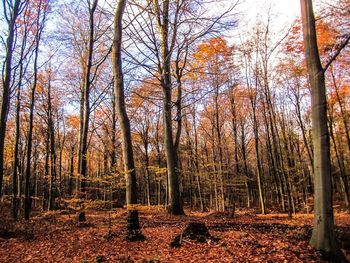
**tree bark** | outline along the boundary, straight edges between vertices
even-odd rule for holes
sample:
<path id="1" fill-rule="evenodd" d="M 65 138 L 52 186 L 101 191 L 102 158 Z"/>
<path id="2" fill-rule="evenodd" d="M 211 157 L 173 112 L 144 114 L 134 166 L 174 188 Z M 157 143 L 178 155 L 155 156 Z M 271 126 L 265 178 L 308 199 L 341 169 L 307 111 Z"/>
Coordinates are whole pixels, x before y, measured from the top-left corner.
<path id="1" fill-rule="evenodd" d="M 30 97 L 30 106 L 28 130 L 27 141 L 27 153 L 26 157 L 25 180 L 25 193 L 24 214 L 24 218 L 29 221 L 32 199 L 31 201 L 30 191 L 31 163 L 32 144 L 33 124 L 34 118 L 35 96 L 37 84 L 38 76 L 38 60 L 39 46 L 42 32 L 44 27 L 44 23 L 46 19 L 46 10 L 43 10 L 43 4 L 41 0 L 39 5 L 38 10 L 36 25 L 37 31 L 35 37 L 34 63 L 33 67 L 34 67 L 33 73 L 34 77 L 33 83 L 31 88 Z M 41 18 L 41 12 L 43 12 L 43 18 Z"/>
<path id="2" fill-rule="evenodd" d="M 7 118 L 9 109 L 10 101 L 11 86 L 12 72 L 12 60 L 14 48 L 14 44 L 16 21 L 20 11 L 21 0 L 16 0 L 11 11 L 10 17 L 8 21 L 8 37 L 6 43 L 6 53 L 4 65 L 4 75 L 1 100 L 0 113 L 0 198 L 2 195 L 2 191 L 4 171 L 4 151 L 6 130 Z"/>
<path id="3" fill-rule="evenodd" d="M 161 79 L 161 83 L 163 94 L 163 114 L 164 136 L 164 141 L 167 165 L 169 195 L 168 212 L 175 215 L 179 215 L 184 214 L 182 204 L 179 183 L 179 174 L 176 168 L 177 161 L 173 138 L 172 120 L 171 113 L 172 107 L 171 90 L 172 92 L 171 71 L 171 53 L 169 49 L 168 39 L 169 29 L 169 0 L 164 0 L 162 4 L 162 10 L 160 10 L 160 5 L 158 0 L 153 0 L 155 13 L 161 40 L 161 54 L 162 62 Z"/>
<path id="4" fill-rule="evenodd" d="M 51 90 L 51 79 L 49 79 L 48 87 L 47 92 L 47 107 L 48 127 L 49 145 L 50 145 L 49 149 L 50 155 L 50 160 L 49 181 L 49 195 L 48 206 L 48 210 L 53 210 L 54 208 L 54 182 L 56 179 L 56 160 L 55 137 L 54 125 L 53 120 L 52 111 Z"/>
<path id="5" fill-rule="evenodd" d="M 20 61 L 19 79 L 16 92 L 16 99 L 15 122 L 15 135 L 13 165 L 13 191 L 12 210 L 13 218 L 16 220 L 18 217 L 18 211 L 20 203 L 20 197 L 18 194 L 19 190 L 19 186 L 18 182 L 20 181 L 18 177 L 19 177 L 19 154 L 20 132 L 20 122 L 21 96 L 22 80 L 25 72 L 25 68 L 23 64 L 24 60 L 24 52 L 26 47 L 27 39 L 27 28 L 25 27 L 23 38 L 21 46 Z"/>
<path id="6" fill-rule="evenodd" d="M 332 202 L 331 179 L 330 144 L 327 120 L 327 105 L 324 70 L 321 65 L 318 48 L 315 24 L 315 19 L 313 11 L 312 0 L 301 0 L 301 12 L 305 53 L 310 85 L 311 85 L 312 125 L 312 134 L 314 146 L 314 156 L 315 190 L 314 199 L 315 213 L 314 226 L 310 243 L 315 249 L 331 255 L 338 262 L 345 261 L 341 251 L 336 242 L 334 231 L 334 222 Z"/>
<path id="7" fill-rule="evenodd" d="M 126 178 L 126 202 L 128 211 L 127 222 L 128 222 L 127 227 L 130 235 L 140 235 L 140 229 L 138 211 L 136 206 L 137 204 L 137 190 L 136 173 L 133 153 L 130 123 L 126 110 L 124 88 L 124 83 L 122 65 L 122 18 L 126 4 L 126 0 L 119 0 L 114 19 L 114 26 L 113 49 L 112 54 L 114 81 L 114 88 L 116 103 L 116 110 L 121 131 L 123 160 L 124 166 L 124 171 Z"/>
<path id="8" fill-rule="evenodd" d="M 87 165 L 87 161 L 88 139 L 89 121 L 90 117 L 90 89 L 92 81 L 91 76 L 92 63 L 93 55 L 95 31 L 94 14 L 97 8 L 98 0 L 94 0 L 91 6 L 89 4 L 89 33 L 88 48 L 86 70 L 84 78 L 84 83 L 83 92 L 84 98 L 83 117 L 81 137 L 81 148 L 79 168 L 79 175 L 81 178 L 81 190 L 83 198 L 87 197 L 86 196 L 86 187 Z"/>

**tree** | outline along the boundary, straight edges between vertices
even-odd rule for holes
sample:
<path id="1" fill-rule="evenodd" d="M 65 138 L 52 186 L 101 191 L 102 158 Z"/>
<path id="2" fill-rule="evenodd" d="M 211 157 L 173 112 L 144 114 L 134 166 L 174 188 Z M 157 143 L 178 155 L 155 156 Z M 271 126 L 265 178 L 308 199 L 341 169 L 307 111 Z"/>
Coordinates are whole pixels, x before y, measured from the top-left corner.
<path id="1" fill-rule="evenodd" d="M 122 143 L 122 150 L 124 167 L 124 171 L 126 179 L 126 201 L 128 212 L 127 219 L 128 239 L 133 240 L 143 239 L 144 238 L 140 231 L 139 219 L 137 207 L 137 193 L 136 170 L 133 153 L 130 123 L 126 110 L 124 88 L 124 82 L 122 66 L 122 29 L 123 31 L 122 23 L 122 19 L 127 0 L 119 0 L 114 18 L 114 25 L 113 48 L 112 54 L 115 98 L 116 102 L 116 110 L 121 131 Z"/>
<path id="2" fill-rule="evenodd" d="M 328 254 L 332 260 L 337 262 L 346 261 L 343 256 L 336 242 L 334 230 L 334 222 L 332 202 L 331 181 L 330 142 L 327 121 L 327 106 L 325 82 L 325 68 L 322 67 L 319 54 L 317 40 L 315 25 L 315 19 L 313 9 L 312 0 L 301 0 L 301 11 L 305 53 L 310 85 L 311 85 L 312 113 L 312 131 L 314 151 L 313 154 L 314 156 L 315 190 L 314 198 L 315 212 L 314 226 L 310 243 L 314 248 Z"/>
<path id="3" fill-rule="evenodd" d="M 25 180 L 25 192 L 24 215 L 25 219 L 29 221 L 32 200 L 31 199 L 31 188 L 30 184 L 31 170 L 32 145 L 33 127 L 34 118 L 35 96 L 38 83 L 38 62 L 39 48 L 43 30 L 45 25 L 48 8 L 48 0 L 40 0 L 36 2 L 33 2 L 33 9 L 36 11 L 35 16 L 35 47 L 34 51 L 33 74 L 33 81 L 30 92 L 29 119 L 27 141 L 27 153 L 26 157 Z"/>
<path id="4" fill-rule="evenodd" d="M 153 0 L 154 8 L 154 13 L 156 17 L 158 28 L 160 34 L 161 56 L 162 63 L 161 68 L 161 83 L 163 94 L 163 114 L 164 136 L 164 141 L 167 164 L 168 177 L 169 181 L 169 205 L 168 209 L 169 213 L 176 215 L 184 214 L 182 204 L 179 181 L 179 172 L 176 168 L 177 164 L 176 156 L 173 138 L 172 119 L 172 111 L 171 113 L 172 105 L 171 92 L 172 88 L 171 71 L 171 51 L 169 48 L 169 6 L 170 4 L 168 0 L 163 1 L 161 6 L 158 0 Z"/>
<path id="5" fill-rule="evenodd" d="M 25 19 L 26 17 L 24 16 L 22 37 L 22 41 L 20 49 L 19 68 L 19 78 L 16 89 L 16 94 L 15 127 L 15 139 L 14 143 L 13 164 L 13 176 L 12 174 L 13 191 L 12 210 L 13 218 L 16 220 L 18 217 L 18 212 L 20 205 L 20 196 L 18 193 L 20 189 L 19 184 L 19 160 L 20 162 L 19 155 L 20 128 L 20 119 L 21 97 L 21 93 L 23 78 L 25 74 L 26 68 L 25 64 L 25 60 L 28 55 L 28 52 L 25 52 L 27 44 L 28 28 L 28 24 Z M 25 10 L 28 6 L 26 4 Z"/>
<path id="6" fill-rule="evenodd" d="M 22 10 L 23 12 L 24 2 L 21 0 L 17 0 L 13 1 L 6 1 L 3 5 L 5 18 L 8 25 L 8 36 L 6 42 L 6 54 L 5 58 L 2 91 L 0 111 L 0 198 L 2 195 L 2 191 L 4 163 L 4 152 L 7 118 L 9 109 L 10 101 L 11 86 L 12 72 L 12 62 L 14 49 L 14 45 L 16 29 L 16 21 Z"/>
<path id="7" fill-rule="evenodd" d="M 162 90 L 164 142 L 164 148 L 167 165 L 168 181 L 167 194 L 168 211 L 173 214 L 183 214 L 181 191 L 181 175 L 182 171 L 181 146 L 181 138 L 183 114 L 182 110 L 185 106 L 183 100 L 187 93 L 183 88 L 183 84 L 188 68 L 188 59 L 198 41 L 205 38 L 212 33 L 216 33 L 232 23 L 228 22 L 229 15 L 236 3 L 230 4 L 225 11 L 219 14 L 212 14 L 209 9 L 211 1 L 180 0 L 172 1 L 167 1 L 152 0 L 144 1 L 132 0 L 132 12 L 127 12 L 130 25 L 126 30 L 132 49 L 137 52 L 127 52 L 128 57 L 134 65 L 143 67 L 144 70 L 135 73 L 135 80 L 146 79 L 150 76 L 137 77 L 144 74 L 149 74 L 159 82 L 154 86 Z M 135 14 L 139 19 L 134 19 Z M 222 1 L 214 1 L 217 3 Z"/>
<path id="8" fill-rule="evenodd" d="M 194 56 L 196 60 L 193 64 L 195 64 L 201 72 L 200 77 L 206 80 L 210 88 L 214 91 L 213 102 L 214 107 L 212 115 L 212 122 L 215 135 L 213 139 L 217 145 L 217 153 L 213 147 L 213 159 L 214 164 L 213 166 L 215 174 L 217 173 L 219 177 L 220 187 L 220 195 L 218 198 L 220 201 L 218 207 L 219 211 L 225 211 L 225 202 L 224 175 L 223 138 L 223 130 L 222 132 L 223 121 L 220 115 L 220 99 L 224 89 L 227 89 L 227 87 L 229 72 L 233 70 L 232 63 L 230 59 L 232 55 L 232 49 L 221 36 L 209 39 L 207 42 L 200 44 Z"/>
<path id="9" fill-rule="evenodd" d="M 81 116 L 82 120 L 81 121 L 80 141 L 79 158 L 78 163 L 79 161 L 79 174 L 82 178 L 81 179 L 81 191 L 85 197 L 86 193 L 85 193 L 87 169 L 87 161 L 88 139 L 89 124 L 91 111 L 90 98 L 90 91 L 93 79 L 91 71 L 92 71 L 93 58 L 94 46 L 95 30 L 94 15 L 98 4 L 98 0 L 94 0 L 91 4 L 90 0 L 88 3 L 89 11 L 89 32 L 86 55 L 85 60 L 85 67 L 83 70 L 84 74 L 83 79 L 83 83 L 82 96 L 81 100 L 82 105 L 81 112 L 82 110 Z M 86 217 L 81 214 L 83 219 Z"/>
<path id="10" fill-rule="evenodd" d="M 251 117 L 253 124 L 253 129 L 255 150 L 256 170 L 258 188 L 259 198 L 261 209 L 261 213 L 266 215 L 265 199 L 263 186 L 262 169 L 260 149 L 259 140 L 259 124 L 257 115 L 258 101 L 259 95 L 258 91 L 257 72 L 257 64 L 252 62 L 253 58 L 252 50 L 248 49 L 243 51 L 244 60 L 245 68 L 245 76 L 249 99 L 252 111 Z M 251 75 L 253 70 L 253 78 L 251 78 L 250 73 Z"/>

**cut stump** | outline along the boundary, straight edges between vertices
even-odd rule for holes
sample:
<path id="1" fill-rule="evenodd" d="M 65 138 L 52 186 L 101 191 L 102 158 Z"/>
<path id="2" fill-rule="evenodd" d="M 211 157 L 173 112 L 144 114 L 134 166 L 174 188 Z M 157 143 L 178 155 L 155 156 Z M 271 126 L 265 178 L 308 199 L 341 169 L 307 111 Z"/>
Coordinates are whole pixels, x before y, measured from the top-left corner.
<path id="1" fill-rule="evenodd" d="M 215 241 L 215 242 L 219 240 L 219 238 L 211 236 L 206 225 L 204 223 L 200 222 L 190 222 L 181 234 L 176 236 L 170 243 L 170 247 L 172 248 L 176 247 L 180 247 L 184 240 L 189 240 L 198 242 L 202 243 L 206 242 L 210 240 Z"/>

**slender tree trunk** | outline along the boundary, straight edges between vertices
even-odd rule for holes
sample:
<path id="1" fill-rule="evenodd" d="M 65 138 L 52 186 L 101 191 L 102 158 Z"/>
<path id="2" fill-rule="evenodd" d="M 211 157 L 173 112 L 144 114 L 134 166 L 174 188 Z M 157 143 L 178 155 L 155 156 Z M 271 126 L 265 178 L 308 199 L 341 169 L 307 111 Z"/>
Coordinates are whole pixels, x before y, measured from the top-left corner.
<path id="1" fill-rule="evenodd" d="M 334 133 L 333 128 L 333 118 L 332 113 L 329 109 L 329 125 L 330 137 L 332 141 L 336 158 L 338 165 L 340 173 L 340 179 L 344 192 L 344 198 L 347 209 L 350 211 L 350 202 L 349 187 L 344 167 L 344 163 L 342 162 L 337 144 Z"/>
<path id="2" fill-rule="evenodd" d="M 259 197 L 260 204 L 261 208 L 261 212 L 263 215 L 266 214 L 265 208 L 265 204 L 263 188 L 262 177 L 262 173 L 260 157 L 259 141 L 258 126 L 256 114 L 256 102 L 253 101 L 257 98 L 251 98 L 252 105 L 253 111 L 253 115 L 254 135 L 255 142 L 256 160 L 257 166 L 256 168 L 258 185 Z"/>
<path id="3" fill-rule="evenodd" d="M 160 35 L 161 43 L 161 56 L 162 60 L 161 79 L 161 83 L 163 94 L 163 114 L 164 136 L 164 142 L 167 165 L 169 196 L 168 212 L 175 215 L 179 215 L 184 214 L 182 204 L 179 181 L 179 171 L 177 171 L 177 161 L 173 138 L 172 120 L 171 113 L 172 107 L 171 90 L 172 92 L 171 71 L 171 54 L 169 48 L 169 13 L 169 7 L 170 3 L 169 0 L 164 0 L 162 4 L 162 11 L 158 0 L 153 0 L 154 4 L 154 11 L 156 18 Z"/>
<path id="4" fill-rule="evenodd" d="M 74 153 L 75 147 L 76 146 L 72 145 L 70 151 L 69 171 L 68 188 L 68 195 L 70 196 L 72 195 L 73 187 L 74 169 Z"/>
<path id="5" fill-rule="evenodd" d="M 51 80 L 49 80 L 47 94 L 47 104 L 48 130 L 50 146 L 49 150 L 50 154 L 50 162 L 49 183 L 49 195 L 48 206 L 48 210 L 53 210 L 54 208 L 54 182 L 56 179 L 56 158 L 55 141 L 55 137 L 53 119 L 52 112 L 51 91 Z"/>
<path id="6" fill-rule="evenodd" d="M 151 197 L 150 180 L 149 162 L 149 154 L 148 139 L 149 141 L 148 135 L 148 131 L 146 131 L 145 134 L 144 142 L 143 142 L 145 150 L 145 167 L 146 185 L 147 204 L 149 207 L 151 204 Z"/>
<path id="7" fill-rule="evenodd" d="M 219 200 L 217 182 L 217 176 L 216 161 L 215 144 L 215 134 L 214 130 L 215 130 L 214 126 L 212 126 L 212 137 L 211 135 L 212 143 L 212 169 L 214 184 L 215 205 L 215 210 L 218 211 L 219 211 L 220 207 L 219 206 Z"/>
<path id="8" fill-rule="evenodd" d="M 304 123 L 302 118 L 300 102 L 300 97 L 299 93 L 300 85 L 298 82 L 298 90 L 295 95 L 296 102 L 295 107 L 296 105 L 296 112 L 298 123 L 301 129 L 302 133 L 303 140 L 305 145 L 310 162 L 311 166 L 313 163 L 313 156 L 312 158 L 313 153 L 311 148 L 309 145 L 306 134 Z"/>
<path id="9" fill-rule="evenodd" d="M 37 84 L 37 70 L 35 69 L 34 78 L 34 83 L 31 89 L 30 98 L 30 105 L 29 122 L 28 127 L 29 125 L 27 139 L 27 153 L 26 160 L 25 181 L 25 202 L 24 215 L 26 220 L 29 220 L 31 207 L 30 187 L 31 165 L 31 160 L 32 144 L 33 124 L 34 116 L 35 96 L 35 92 Z M 36 64 L 37 64 L 35 61 L 35 67 L 36 69 L 37 68 Z"/>
<path id="10" fill-rule="evenodd" d="M 30 194 L 31 194 L 30 182 L 31 172 L 32 143 L 33 125 L 34 118 L 35 96 L 36 91 L 38 76 L 38 60 L 39 46 L 41 38 L 41 34 L 43 30 L 45 19 L 46 21 L 46 10 L 42 10 L 43 8 L 41 0 L 40 2 L 38 10 L 36 25 L 37 29 L 35 40 L 36 44 L 34 54 L 34 71 L 33 75 L 34 75 L 33 83 L 31 88 L 30 97 L 29 119 L 27 141 L 27 153 L 26 157 L 25 180 L 25 191 L 24 214 L 24 219 L 29 220 L 31 208 L 31 204 L 32 202 Z M 41 18 L 41 12 L 43 11 L 43 18 Z"/>
<path id="11" fill-rule="evenodd" d="M 238 155 L 238 147 L 239 149 L 238 140 L 238 134 L 237 129 L 238 131 L 237 124 L 237 120 L 236 107 L 235 98 L 234 94 L 231 94 L 230 99 L 230 108 L 232 116 L 232 122 L 234 141 L 235 146 L 234 150 L 235 168 L 236 175 L 238 175 L 240 172 L 239 160 Z M 233 88 L 232 93 L 234 93 L 234 89 Z"/>
<path id="12" fill-rule="evenodd" d="M 22 81 L 25 69 L 23 64 L 24 60 L 24 53 L 27 41 L 27 28 L 25 28 L 21 47 L 20 60 L 19 80 L 16 93 L 15 128 L 14 156 L 13 165 L 13 188 L 12 213 L 15 220 L 18 218 L 18 211 L 20 203 L 20 196 L 18 195 L 19 187 L 19 158 L 18 153 L 19 155 L 20 132 L 20 119 L 21 99 L 21 95 Z"/>
<path id="13" fill-rule="evenodd" d="M 4 65 L 4 76 L 2 88 L 0 111 L 0 199 L 2 195 L 3 178 L 4 174 L 4 152 L 7 118 L 9 109 L 10 101 L 12 70 L 12 62 L 14 47 L 15 29 L 16 21 L 20 11 L 21 0 L 16 0 L 13 5 L 8 23 L 8 37 L 6 41 L 6 53 Z M 6 5 L 10 2 L 3 4 Z"/>
<path id="14" fill-rule="evenodd" d="M 63 155 L 63 151 L 65 143 L 65 138 L 66 134 L 64 133 L 62 138 L 61 140 L 59 135 L 58 137 L 59 145 L 59 156 L 58 171 L 59 179 L 58 177 L 59 182 L 58 183 L 57 190 L 61 189 L 62 189 L 62 181 L 63 183 L 62 175 L 62 171 Z M 59 130 L 59 125 L 56 126 L 58 127 L 57 129 Z M 63 190 L 59 190 L 61 191 Z"/>
<path id="15" fill-rule="evenodd" d="M 159 133 L 160 117 L 161 119 L 160 113 L 158 117 L 157 115 L 156 129 L 155 138 L 155 146 L 157 154 L 157 159 L 158 169 L 161 169 L 161 155 L 160 144 Z M 161 190 L 162 182 L 161 184 L 162 179 L 160 178 L 159 177 L 158 184 L 158 205 L 161 205 Z M 165 206 L 167 203 L 167 186 L 165 189 L 166 190 L 165 197 L 166 195 L 165 202 Z"/>
<path id="16" fill-rule="evenodd" d="M 19 83 L 16 94 L 16 103 L 15 130 L 14 155 L 13 174 L 12 183 L 13 181 L 13 195 L 12 206 L 13 218 L 16 219 L 18 218 L 19 198 L 18 195 L 18 184 L 19 158 L 18 153 L 19 155 L 19 149 L 20 127 L 20 98 L 21 84 Z"/>
<path id="17" fill-rule="evenodd" d="M 192 115 L 193 120 L 194 138 L 194 158 L 196 178 L 198 193 L 200 204 L 201 210 L 203 213 L 206 209 L 203 197 L 201 184 L 200 173 L 199 161 L 198 142 L 198 136 L 196 124 L 196 112 L 195 107 L 194 107 Z"/>
<path id="18" fill-rule="evenodd" d="M 114 88 L 116 103 L 116 110 L 121 131 L 123 160 L 124 164 L 124 170 L 126 178 L 126 200 L 128 212 L 127 222 L 128 220 L 127 228 L 129 233 L 129 237 L 132 241 L 136 237 L 141 237 L 138 212 L 136 205 L 137 205 L 137 190 L 136 173 L 134 161 L 130 123 L 126 110 L 124 88 L 124 84 L 122 66 L 122 18 L 126 4 L 126 0 L 119 0 L 114 19 L 114 26 L 113 49 L 112 56 L 114 80 L 115 81 Z"/>
<path id="19" fill-rule="evenodd" d="M 81 187 L 82 197 L 86 199 L 86 187 L 87 165 L 87 161 L 88 139 L 89 123 L 90 115 L 90 89 L 92 82 L 91 75 L 93 54 L 94 44 L 95 31 L 94 14 L 97 8 L 98 0 L 94 0 L 91 6 L 89 6 L 89 37 L 88 44 L 87 59 L 86 70 L 84 78 L 84 86 L 83 90 L 84 94 L 84 105 L 82 129 L 81 136 L 82 134 L 81 145 L 81 151 L 79 167 L 79 176 L 81 176 Z"/>
<path id="20" fill-rule="evenodd" d="M 84 85 L 85 84 L 81 83 L 80 92 L 80 108 L 79 117 L 80 115 L 79 124 L 79 131 L 78 142 L 77 157 L 78 163 L 77 167 L 78 175 L 76 179 L 76 189 L 75 189 L 77 197 L 79 195 L 80 189 L 81 176 L 80 171 L 80 166 L 82 159 L 82 148 L 83 130 L 84 110 L 84 102 L 85 98 L 84 91 Z M 83 81 L 84 80 L 80 81 L 83 82 Z"/>
<path id="21" fill-rule="evenodd" d="M 250 177 L 248 169 L 247 155 L 247 151 L 245 143 L 246 138 L 245 131 L 245 127 L 243 119 L 242 118 L 240 122 L 241 128 L 241 147 L 242 155 L 244 166 L 244 172 L 246 177 L 245 179 L 245 183 L 247 195 L 247 207 L 250 208 L 252 199 L 251 195 L 250 182 Z"/>
<path id="22" fill-rule="evenodd" d="M 111 148 L 111 152 L 110 156 L 111 162 L 110 160 L 111 169 L 110 169 L 113 174 L 114 172 L 115 174 L 117 161 L 116 158 L 117 147 L 116 142 L 116 126 L 117 122 L 116 113 L 116 101 L 115 94 L 113 91 L 112 106 L 112 134 L 111 141 L 112 145 Z"/>
<path id="23" fill-rule="evenodd" d="M 218 146 L 219 158 L 218 172 L 220 183 L 220 197 L 221 203 L 220 201 L 219 211 L 220 209 L 223 213 L 225 210 L 225 198 L 224 187 L 223 160 L 222 140 L 221 127 L 220 129 L 219 107 L 218 103 L 219 93 L 219 88 L 217 85 L 216 90 L 216 92 L 214 96 L 215 112 L 215 122 L 214 120 L 215 125 L 215 129 L 217 137 Z"/>
<path id="24" fill-rule="evenodd" d="M 335 89 L 336 93 L 337 100 L 339 105 L 340 111 L 342 118 L 343 123 L 345 130 L 345 132 L 347 143 L 349 155 L 350 157 L 350 131 L 349 126 L 348 119 L 346 116 L 346 114 L 342 100 L 339 93 L 339 88 L 336 82 L 336 80 L 334 74 L 333 69 L 331 66 L 330 70 L 332 78 L 333 85 Z M 349 159 L 350 161 L 350 158 Z"/>

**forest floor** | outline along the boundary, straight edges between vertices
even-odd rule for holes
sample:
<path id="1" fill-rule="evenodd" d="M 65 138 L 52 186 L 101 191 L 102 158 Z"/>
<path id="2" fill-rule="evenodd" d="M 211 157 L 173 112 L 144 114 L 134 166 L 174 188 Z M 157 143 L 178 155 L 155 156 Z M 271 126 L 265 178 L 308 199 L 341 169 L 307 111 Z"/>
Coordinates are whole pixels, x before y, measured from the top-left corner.
<path id="1" fill-rule="evenodd" d="M 164 211 L 154 208 L 148 211 L 141 211 L 140 218 L 143 233 L 146 237 L 146 241 L 130 242 L 126 241 L 125 220 L 126 212 L 122 209 L 118 209 L 112 212 L 100 211 L 86 211 L 87 220 L 84 224 L 77 222 L 74 214 L 70 214 L 64 211 L 57 211 L 33 216 L 29 223 L 22 221 L 14 222 L 8 218 L 4 218 L 5 212 L 0 212 L 0 262 L 146 262 L 324 262 L 318 254 L 307 244 L 311 234 L 313 215 L 299 214 L 290 219 L 284 214 L 270 214 L 265 216 L 253 214 L 248 211 L 238 211 L 234 217 L 230 218 L 218 213 L 197 213 L 186 211 L 186 216 L 177 217 L 167 215 Z M 179 248 L 170 248 L 169 244 L 176 235 L 180 234 L 189 222 L 205 222 L 211 235 L 220 240 L 206 240 L 203 244 L 190 240 L 184 240 Z M 346 256 L 350 261 L 350 214 L 338 213 L 335 217 L 337 234 Z"/>

